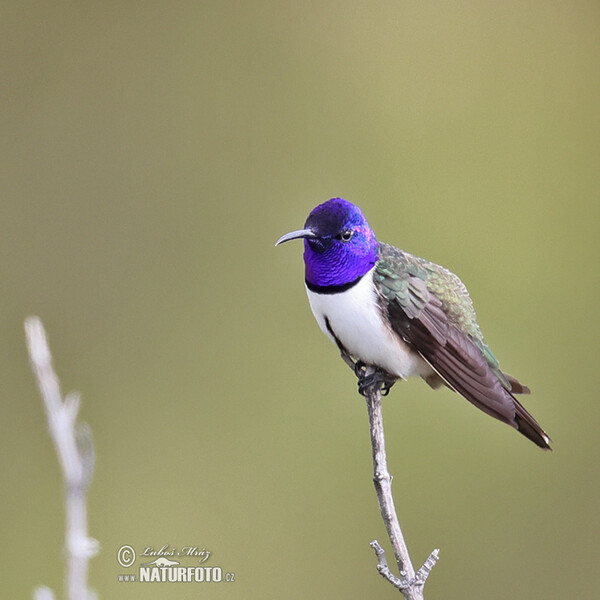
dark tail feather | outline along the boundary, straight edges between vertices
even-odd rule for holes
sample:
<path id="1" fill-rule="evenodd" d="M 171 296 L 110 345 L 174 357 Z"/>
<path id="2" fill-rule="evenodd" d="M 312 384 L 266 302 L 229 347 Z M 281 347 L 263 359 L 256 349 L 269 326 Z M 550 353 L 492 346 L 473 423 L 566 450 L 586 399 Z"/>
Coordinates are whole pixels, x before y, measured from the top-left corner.
<path id="1" fill-rule="evenodd" d="M 510 375 L 505 373 L 504 375 L 509 382 L 511 388 L 510 391 L 513 394 L 530 394 L 530 389 L 525 385 L 520 383 L 517 379 Z"/>
<path id="2" fill-rule="evenodd" d="M 518 401 L 514 398 L 515 410 L 516 410 L 515 419 L 516 427 L 518 431 L 532 441 L 541 448 L 545 450 L 552 450 L 549 444 L 551 441 L 549 437 L 537 422 Z"/>

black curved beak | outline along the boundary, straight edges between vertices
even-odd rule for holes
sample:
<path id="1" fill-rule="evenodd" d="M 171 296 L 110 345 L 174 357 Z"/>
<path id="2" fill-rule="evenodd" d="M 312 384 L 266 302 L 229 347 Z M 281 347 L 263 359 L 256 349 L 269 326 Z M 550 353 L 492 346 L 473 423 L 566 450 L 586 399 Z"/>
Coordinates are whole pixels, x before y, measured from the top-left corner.
<path id="1" fill-rule="evenodd" d="M 275 244 L 277 246 L 282 243 L 295 239 L 310 238 L 317 238 L 316 234 L 310 229 L 304 229 L 300 230 L 293 231 L 284 235 L 279 238 Z"/>

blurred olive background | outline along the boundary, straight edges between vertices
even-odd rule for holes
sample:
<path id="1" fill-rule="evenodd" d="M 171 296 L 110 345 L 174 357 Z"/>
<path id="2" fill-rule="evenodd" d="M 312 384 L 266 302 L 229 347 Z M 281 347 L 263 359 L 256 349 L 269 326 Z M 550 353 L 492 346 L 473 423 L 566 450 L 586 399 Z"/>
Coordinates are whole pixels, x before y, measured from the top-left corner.
<path id="1" fill-rule="evenodd" d="M 82 417 L 92 426 L 99 458 L 89 498 L 90 532 L 103 547 L 91 564 L 91 584 L 103 598 L 398 598 L 397 592 L 380 578 L 369 542 L 376 537 L 389 548 L 372 486 L 367 414 L 353 377 L 314 322 L 304 293 L 301 243 L 272 247 L 279 235 L 301 226 L 312 206 L 336 195 L 360 204 L 379 238 L 449 267 L 469 285 L 486 337 L 506 369 L 533 388 L 525 404 L 553 437 L 555 452 L 546 453 L 445 389 L 435 393 L 419 380 L 397 385 L 383 405 L 390 464 L 401 522 L 416 566 L 437 546 L 441 557 L 426 586 L 427 599 L 597 598 L 599 521 L 597 360 L 598 348 L 598 189 L 600 182 L 600 8 L 596 2 L 504 2 L 35 2 L 3 2 L 1 22 L 0 343 L 3 597 L 27 598 L 38 583 L 62 590 L 63 512 L 59 471 L 24 347 L 23 318 L 36 313 L 46 326 L 63 389 L 83 392 Z M 198 546 L 214 553 L 207 564 L 236 572 L 235 584 L 118 584 L 117 549 L 123 546 Z"/>

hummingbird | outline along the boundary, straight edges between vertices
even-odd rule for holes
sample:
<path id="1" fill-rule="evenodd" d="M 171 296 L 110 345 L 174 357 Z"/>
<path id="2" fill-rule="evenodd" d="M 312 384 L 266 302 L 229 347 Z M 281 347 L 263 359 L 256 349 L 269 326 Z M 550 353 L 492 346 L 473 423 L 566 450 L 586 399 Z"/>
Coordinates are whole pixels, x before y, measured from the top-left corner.
<path id="1" fill-rule="evenodd" d="M 311 309 L 320 328 L 337 347 L 346 363 L 354 369 L 359 380 L 359 392 L 363 394 L 370 385 L 378 385 L 385 396 L 395 382 L 413 376 L 420 377 L 434 389 L 445 386 L 461 395 L 485 413 L 513 427 L 543 449 L 550 450 L 550 438 L 515 396 L 530 393 L 529 388 L 501 370 L 498 361 L 486 343 L 479 327 L 472 301 L 465 286 L 457 276 L 445 268 L 378 240 L 359 207 L 341 198 L 332 198 L 314 208 L 310 213 L 303 228 L 283 235 L 274 245 L 296 239 L 304 239 L 305 285 Z"/>

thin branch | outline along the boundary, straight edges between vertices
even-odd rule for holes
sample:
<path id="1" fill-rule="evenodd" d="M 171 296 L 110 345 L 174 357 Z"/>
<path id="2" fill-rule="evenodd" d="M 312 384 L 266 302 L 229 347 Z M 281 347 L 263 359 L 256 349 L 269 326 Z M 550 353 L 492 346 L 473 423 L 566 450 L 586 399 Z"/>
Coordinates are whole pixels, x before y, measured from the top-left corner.
<path id="1" fill-rule="evenodd" d="M 400 577 L 395 576 L 390 570 L 384 551 L 375 539 L 371 544 L 378 559 L 378 571 L 387 580 L 400 590 L 406 600 L 423 600 L 423 588 L 428 575 L 438 559 L 439 549 L 434 550 L 420 569 L 415 573 L 399 523 L 397 516 L 391 489 L 392 478 L 388 471 L 386 455 L 381 402 L 381 388 L 382 380 L 377 377 L 377 371 L 372 367 L 366 367 L 360 377 L 372 379 L 372 383 L 362 388 L 366 400 L 369 417 L 373 460 L 373 479 L 381 512 L 391 544 L 393 548 Z"/>
<path id="2" fill-rule="evenodd" d="M 87 589 L 88 561 L 98 550 L 98 542 L 88 536 L 86 497 L 93 473 L 95 458 L 91 429 L 83 422 L 78 423 L 79 395 L 71 393 L 63 401 L 58 378 L 52 366 L 52 358 L 47 342 L 45 330 L 39 318 L 30 316 L 25 322 L 26 341 L 31 364 L 44 404 L 50 432 L 56 451 L 63 476 L 65 489 L 66 551 L 66 562 L 67 598 L 71 600 L 90 600 L 93 596 Z M 53 598 L 52 592 L 47 588 L 38 588 L 35 598 Z"/>

